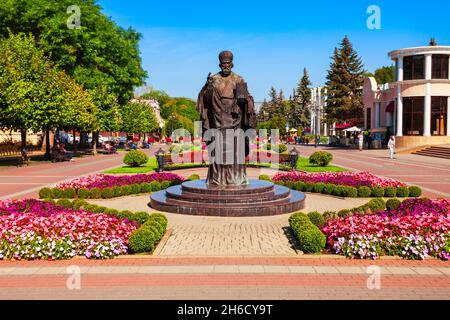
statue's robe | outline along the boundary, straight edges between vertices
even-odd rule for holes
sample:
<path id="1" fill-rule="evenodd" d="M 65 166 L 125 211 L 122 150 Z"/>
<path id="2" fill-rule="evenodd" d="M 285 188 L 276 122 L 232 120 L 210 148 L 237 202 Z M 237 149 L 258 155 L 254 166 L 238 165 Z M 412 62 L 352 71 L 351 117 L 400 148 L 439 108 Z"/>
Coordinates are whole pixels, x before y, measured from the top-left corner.
<path id="1" fill-rule="evenodd" d="M 248 184 L 248 180 L 245 167 L 245 157 L 248 156 L 249 150 L 248 139 L 239 141 L 235 138 L 231 140 L 226 138 L 237 129 L 247 130 L 256 128 L 256 116 L 253 98 L 249 93 L 244 79 L 235 73 L 231 72 L 229 76 L 224 76 L 220 73 L 216 74 L 209 79 L 200 92 L 197 101 L 197 109 L 201 116 L 202 126 L 203 132 L 209 129 L 217 129 L 221 134 L 220 140 L 210 141 L 208 144 L 209 151 L 213 145 L 215 151 L 210 155 L 208 172 L 207 177 L 207 183 L 212 185 L 229 186 L 236 186 Z M 237 158 L 238 150 L 245 150 L 245 156 Z M 219 146 L 223 147 L 221 158 L 217 152 Z M 230 160 L 230 152 L 232 152 L 231 162 Z M 242 155 L 243 151 L 238 154 Z"/>

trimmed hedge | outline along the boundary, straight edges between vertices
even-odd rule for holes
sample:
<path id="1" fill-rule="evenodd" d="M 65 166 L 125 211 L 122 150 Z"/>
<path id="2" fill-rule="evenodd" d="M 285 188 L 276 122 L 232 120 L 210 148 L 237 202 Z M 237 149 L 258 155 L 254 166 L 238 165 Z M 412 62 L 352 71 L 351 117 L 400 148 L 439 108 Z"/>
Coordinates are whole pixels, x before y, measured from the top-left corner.
<path id="1" fill-rule="evenodd" d="M 370 197 L 371 195 L 371 189 L 369 187 L 365 186 L 360 186 L 358 189 L 358 196 L 361 197 Z"/>
<path id="2" fill-rule="evenodd" d="M 271 179 L 269 175 L 263 174 L 261 175 L 259 175 L 259 180 L 270 181 L 271 181 Z"/>
<path id="3" fill-rule="evenodd" d="M 407 187 L 400 187 L 398 188 L 397 189 L 397 197 L 408 197 L 409 195 L 409 191 Z"/>
<path id="4" fill-rule="evenodd" d="M 154 232 L 148 228 L 139 228 L 131 233 L 128 239 L 128 247 L 131 253 L 137 253 L 150 252 L 154 250 L 156 240 Z"/>
<path id="5" fill-rule="evenodd" d="M 389 210 L 389 211 L 398 209 L 399 205 L 400 207 L 401 201 L 399 199 L 395 198 L 391 199 L 388 199 L 386 202 L 386 209 Z"/>
<path id="6" fill-rule="evenodd" d="M 192 174 L 186 179 L 191 181 L 196 180 L 200 180 L 200 176 L 197 174 Z M 269 179 L 270 181 L 270 178 Z"/>
<path id="7" fill-rule="evenodd" d="M 409 197 L 420 197 L 422 193 L 422 191 L 419 187 L 415 186 L 410 186 L 408 189 L 409 193 Z"/>
<path id="8" fill-rule="evenodd" d="M 70 209 L 71 207 L 72 209 L 72 203 L 69 199 L 65 198 L 61 198 L 56 201 L 56 205 L 65 207 Z"/>
<path id="9" fill-rule="evenodd" d="M 321 232 L 319 228 L 312 223 L 308 216 L 303 213 L 299 212 L 295 213 L 289 217 L 289 223 L 292 230 L 295 236 L 299 243 L 299 246 L 302 251 L 306 253 L 317 253 L 324 249 L 326 243 L 326 239 L 325 235 Z"/>
<path id="10" fill-rule="evenodd" d="M 143 165 L 147 163 L 149 160 L 148 156 L 143 152 L 139 150 L 130 150 L 125 156 L 123 160 L 123 162 L 129 166 L 134 167 L 138 167 Z"/>
<path id="11" fill-rule="evenodd" d="M 53 193 L 51 189 L 46 187 L 39 190 L 39 198 L 42 199 L 46 199 L 53 198 Z"/>
<path id="12" fill-rule="evenodd" d="M 331 153 L 324 151 L 318 151 L 316 152 L 315 152 L 309 156 L 309 163 L 322 167 L 324 167 L 326 166 L 332 161 L 333 157 Z"/>
<path id="13" fill-rule="evenodd" d="M 320 228 L 324 226 L 325 222 L 325 217 L 324 219 L 323 215 L 316 211 L 311 211 L 313 212 L 309 212 L 307 216 L 313 224 Z"/>
<path id="14" fill-rule="evenodd" d="M 371 196 L 374 197 L 383 197 L 385 193 L 384 188 L 380 187 L 373 187 L 371 192 Z"/>
<path id="15" fill-rule="evenodd" d="M 385 192 L 384 196 L 387 197 L 396 197 L 397 192 L 397 188 L 393 187 L 387 187 L 385 188 Z"/>

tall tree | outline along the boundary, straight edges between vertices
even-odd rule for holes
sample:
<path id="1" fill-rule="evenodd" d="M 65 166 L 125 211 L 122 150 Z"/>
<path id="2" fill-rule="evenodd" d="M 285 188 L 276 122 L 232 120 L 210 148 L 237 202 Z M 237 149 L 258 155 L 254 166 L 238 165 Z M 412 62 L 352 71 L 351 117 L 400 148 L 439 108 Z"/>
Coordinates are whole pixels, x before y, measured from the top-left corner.
<path id="1" fill-rule="evenodd" d="M 353 48 L 347 36 L 341 41 L 340 48 L 335 48 L 330 67 L 328 72 L 326 85 L 328 90 L 328 94 L 326 110 L 326 115 L 328 123 L 337 122 L 343 123 L 351 119 L 361 118 L 363 110 L 362 95 L 363 75 L 365 71 L 361 60 L 357 53 Z"/>
<path id="2" fill-rule="evenodd" d="M 123 122 L 122 125 L 122 130 L 128 133 L 150 133 L 156 130 L 158 126 L 153 110 L 151 106 L 146 104 L 135 102 L 130 102 L 121 108 L 121 113 Z"/>
<path id="3" fill-rule="evenodd" d="M 384 66 L 376 70 L 374 76 L 378 84 L 380 84 L 391 83 L 395 81 L 395 66 L 391 65 L 393 66 Z"/>
<path id="4" fill-rule="evenodd" d="M 299 126 L 299 125 L 304 127 L 308 125 L 309 121 L 309 112 L 308 107 L 311 101 L 311 91 L 310 87 L 312 84 L 309 78 L 309 76 L 306 68 L 303 69 L 303 75 L 298 84 L 295 93 L 293 100 L 294 104 L 294 108 L 292 116 L 295 121 L 295 127 Z"/>

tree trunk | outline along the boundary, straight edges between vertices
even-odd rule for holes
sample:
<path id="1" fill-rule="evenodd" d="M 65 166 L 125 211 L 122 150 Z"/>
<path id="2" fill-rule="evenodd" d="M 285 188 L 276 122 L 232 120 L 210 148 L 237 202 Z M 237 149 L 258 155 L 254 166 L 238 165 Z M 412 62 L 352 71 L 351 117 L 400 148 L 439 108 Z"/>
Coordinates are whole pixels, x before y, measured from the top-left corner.
<path id="1" fill-rule="evenodd" d="M 45 159 L 49 160 L 51 159 L 50 148 L 50 130 L 46 130 L 45 136 L 46 142 Z"/>
<path id="2" fill-rule="evenodd" d="M 73 154 L 76 155 L 77 153 L 77 148 L 78 144 L 76 142 L 76 131 L 74 128 L 73 133 Z"/>
<path id="3" fill-rule="evenodd" d="M 97 146 L 99 134 L 98 132 L 92 132 L 92 142 L 93 154 L 96 155 L 97 153 Z"/>
<path id="4" fill-rule="evenodd" d="M 21 129 L 21 153 L 22 159 L 26 159 L 27 158 L 26 145 L 27 144 L 26 141 L 27 130 L 25 129 Z"/>

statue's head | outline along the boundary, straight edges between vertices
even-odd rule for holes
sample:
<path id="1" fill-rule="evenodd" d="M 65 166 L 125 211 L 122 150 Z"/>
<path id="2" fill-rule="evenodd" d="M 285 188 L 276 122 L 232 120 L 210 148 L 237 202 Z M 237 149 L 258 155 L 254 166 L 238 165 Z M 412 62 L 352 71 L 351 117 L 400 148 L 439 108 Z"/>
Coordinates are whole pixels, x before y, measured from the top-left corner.
<path id="1" fill-rule="evenodd" d="M 219 67 L 221 68 L 221 72 L 224 76 L 228 76 L 231 72 L 231 70 L 233 67 L 234 66 L 232 60 L 233 62 L 233 53 L 230 51 L 221 51 L 219 55 L 219 60 L 220 62 Z"/>

